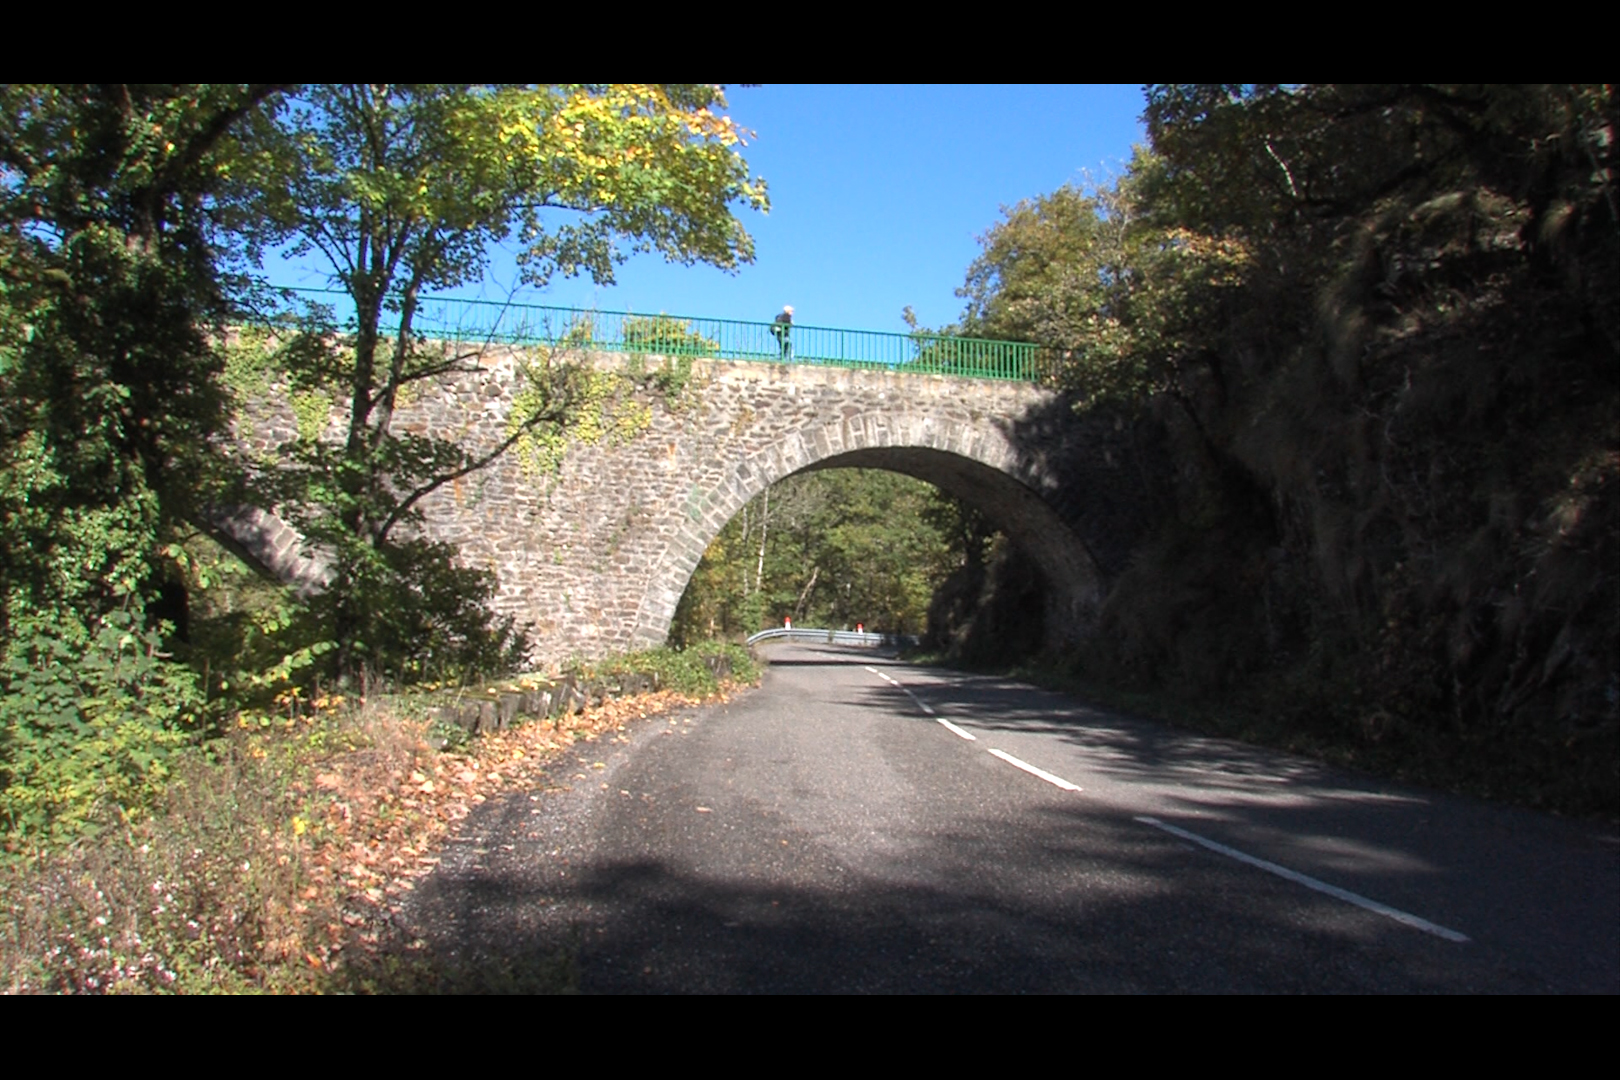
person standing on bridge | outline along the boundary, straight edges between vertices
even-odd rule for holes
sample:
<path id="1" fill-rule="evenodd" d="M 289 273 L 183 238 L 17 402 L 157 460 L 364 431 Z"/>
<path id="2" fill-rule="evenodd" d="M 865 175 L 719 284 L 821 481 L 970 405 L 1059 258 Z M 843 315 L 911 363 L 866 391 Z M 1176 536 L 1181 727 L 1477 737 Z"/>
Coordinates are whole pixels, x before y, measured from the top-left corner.
<path id="1" fill-rule="evenodd" d="M 791 305 L 785 305 L 782 312 L 776 316 L 770 331 L 777 340 L 779 345 L 781 358 L 785 363 L 792 360 L 791 333 L 792 318 L 794 310 Z"/>

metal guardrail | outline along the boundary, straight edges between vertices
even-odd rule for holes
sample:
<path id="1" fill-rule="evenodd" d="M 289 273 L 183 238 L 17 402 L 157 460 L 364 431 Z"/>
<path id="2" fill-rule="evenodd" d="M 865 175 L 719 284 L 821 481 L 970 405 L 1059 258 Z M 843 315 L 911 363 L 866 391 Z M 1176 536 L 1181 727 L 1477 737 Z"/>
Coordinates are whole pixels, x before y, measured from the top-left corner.
<path id="1" fill-rule="evenodd" d="M 575 308 L 428 297 L 420 301 L 413 326 L 425 336 L 453 341 L 545 346 L 607 352 L 772 362 L 1034 382 L 1041 382 L 1055 370 L 1051 352 L 1033 344 L 920 333 L 904 334 L 792 324 L 596 311 Z M 285 291 L 337 308 L 349 300 L 342 291 L 297 288 Z"/>
<path id="2" fill-rule="evenodd" d="M 920 640 L 917 636 L 854 631 L 807 628 L 776 628 L 755 633 L 745 640 L 749 646 L 766 641 L 796 641 L 864 647 L 912 647 L 918 645 Z"/>

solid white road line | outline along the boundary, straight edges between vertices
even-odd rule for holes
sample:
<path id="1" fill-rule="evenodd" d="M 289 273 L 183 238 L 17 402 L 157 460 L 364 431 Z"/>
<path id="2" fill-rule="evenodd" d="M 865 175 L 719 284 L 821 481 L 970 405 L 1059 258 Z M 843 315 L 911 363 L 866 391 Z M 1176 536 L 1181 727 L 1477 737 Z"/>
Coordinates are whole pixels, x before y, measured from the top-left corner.
<path id="1" fill-rule="evenodd" d="M 1137 816 L 1135 820 L 1267 872 L 1391 919 L 1406 926 L 1457 943 L 1466 943 L 1471 941 L 1466 935 L 1279 865 L 1253 856 L 1149 816 Z"/>
<path id="2" fill-rule="evenodd" d="M 1082 790 L 1079 786 L 1019 759 L 998 749 L 989 749 L 989 753 L 1022 770 L 1064 790 L 1078 792 Z"/>
<path id="3" fill-rule="evenodd" d="M 936 717 L 937 722 L 942 725 L 953 733 L 966 740 L 971 741 L 976 741 L 976 736 L 954 724 L 948 720 L 942 717 Z"/>

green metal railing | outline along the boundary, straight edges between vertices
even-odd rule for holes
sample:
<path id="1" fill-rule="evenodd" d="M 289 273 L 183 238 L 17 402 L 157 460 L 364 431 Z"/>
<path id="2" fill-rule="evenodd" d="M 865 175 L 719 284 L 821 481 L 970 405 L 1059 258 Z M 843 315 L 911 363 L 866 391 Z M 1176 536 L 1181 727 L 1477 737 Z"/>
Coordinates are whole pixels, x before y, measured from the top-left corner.
<path id="1" fill-rule="evenodd" d="M 572 348 L 582 351 L 617 352 L 772 362 L 1035 382 L 1044 380 L 1051 372 L 1050 352 L 1032 344 L 919 333 L 903 334 L 803 325 L 619 312 L 475 300 L 430 298 L 421 300 L 412 325 L 426 337 L 457 341 Z M 296 289 L 291 292 L 334 307 L 347 301 L 346 293 L 323 290 Z"/>

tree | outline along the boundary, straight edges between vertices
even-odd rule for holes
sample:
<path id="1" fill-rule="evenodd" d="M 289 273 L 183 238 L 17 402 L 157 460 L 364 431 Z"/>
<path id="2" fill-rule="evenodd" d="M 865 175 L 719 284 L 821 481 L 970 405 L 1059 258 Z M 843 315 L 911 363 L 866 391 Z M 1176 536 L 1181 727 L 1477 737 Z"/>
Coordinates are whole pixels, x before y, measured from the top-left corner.
<path id="1" fill-rule="evenodd" d="M 379 604 L 416 596 L 418 614 L 454 599 L 423 593 L 424 582 L 437 578 L 465 597 L 479 593 L 477 581 L 449 573 L 449 550 L 398 538 L 399 527 L 415 522 L 419 501 L 444 484 L 486 465 L 538 425 L 562 425 L 593 384 L 565 365 L 535 364 L 528 411 L 503 445 L 479 457 L 444 439 L 395 433 L 391 424 L 401 389 L 412 382 L 467 368 L 477 357 L 428 346 L 413 325 L 423 294 L 480 278 L 492 245 L 516 238 L 525 282 L 540 285 L 555 275 L 589 274 L 600 283 L 612 282 L 614 265 L 636 250 L 732 269 L 752 259 L 752 241 L 732 213 L 734 203 L 766 210 L 765 185 L 749 176 L 738 150 L 744 133 L 719 110 L 725 98 L 712 86 L 531 86 L 345 85 L 313 88 L 262 119 L 241 144 L 236 202 L 247 255 L 257 262 L 274 249 L 321 256 L 356 309 L 348 326 L 316 322 L 283 349 L 293 383 L 335 391 L 345 403 L 345 437 L 340 445 L 312 438 L 292 449 L 294 489 L 284 493 L 309 538 L 332 549 L 338 576 L 329 592 L 340 668 L 359 664 L 362 644 L 377 645 Z"/>
<path id="2" fill-rule="evenodd" d="M 751 633 L 791 616 L 796 625 L 851 628 L 859 622 L 874 630 L 913 633 L 924 628 L 932 589 L 966 561 L 980 557 L 986 538 L 965 523 L 978 516 L 926 483 L 901 474 L 871 469 L 830 469 L 787 477 L 753 500 L 724 527 L 706 551 L 684 593 L 673 622 L 671 637 L 687 644 L 722 633 Z"/>
<path id="3" fill-rule="evenodd" d="M 1125 174 L 1112 184 L 1084 190 L 1070 185 L 1003 210 L 1004 218 L 980 239 L 982 253 L 970 266 L 959 294 L 968 301 L 963 321 L 966 333 L 1039 343 L 1058 357 L 1058 381 L 1088 401 L 1135 401 L 1155 392 L 1174 391 L 1176 363 L 1196 350 L 1191 343 L 1228 303 L 1249 259 L 1242 241 L 1198 233 L 1156 216 L 1146 192 L 1164 166 L 1153 153 L 1139 148 Z"/>
<path id="4" fill-rule="evenodd" d="M 0 830 L 30 843 L 83 828 L 107 799 L 133 813 L 161 778 L 164 759 L 197 706 L 196 680 L 162 651 L 182 610 L 159 603 L 171 576 L 174 535 L 212 475 L 211 441 L 223 424 L 220 358 L 208 331 L 220 324 L 226 305 L 214 267 L 215 199 L 226 169 L 220 151 L 229 133 L 276 94 L 275 86 L 84 85 L 0 87 L 0 644 Z"/>

